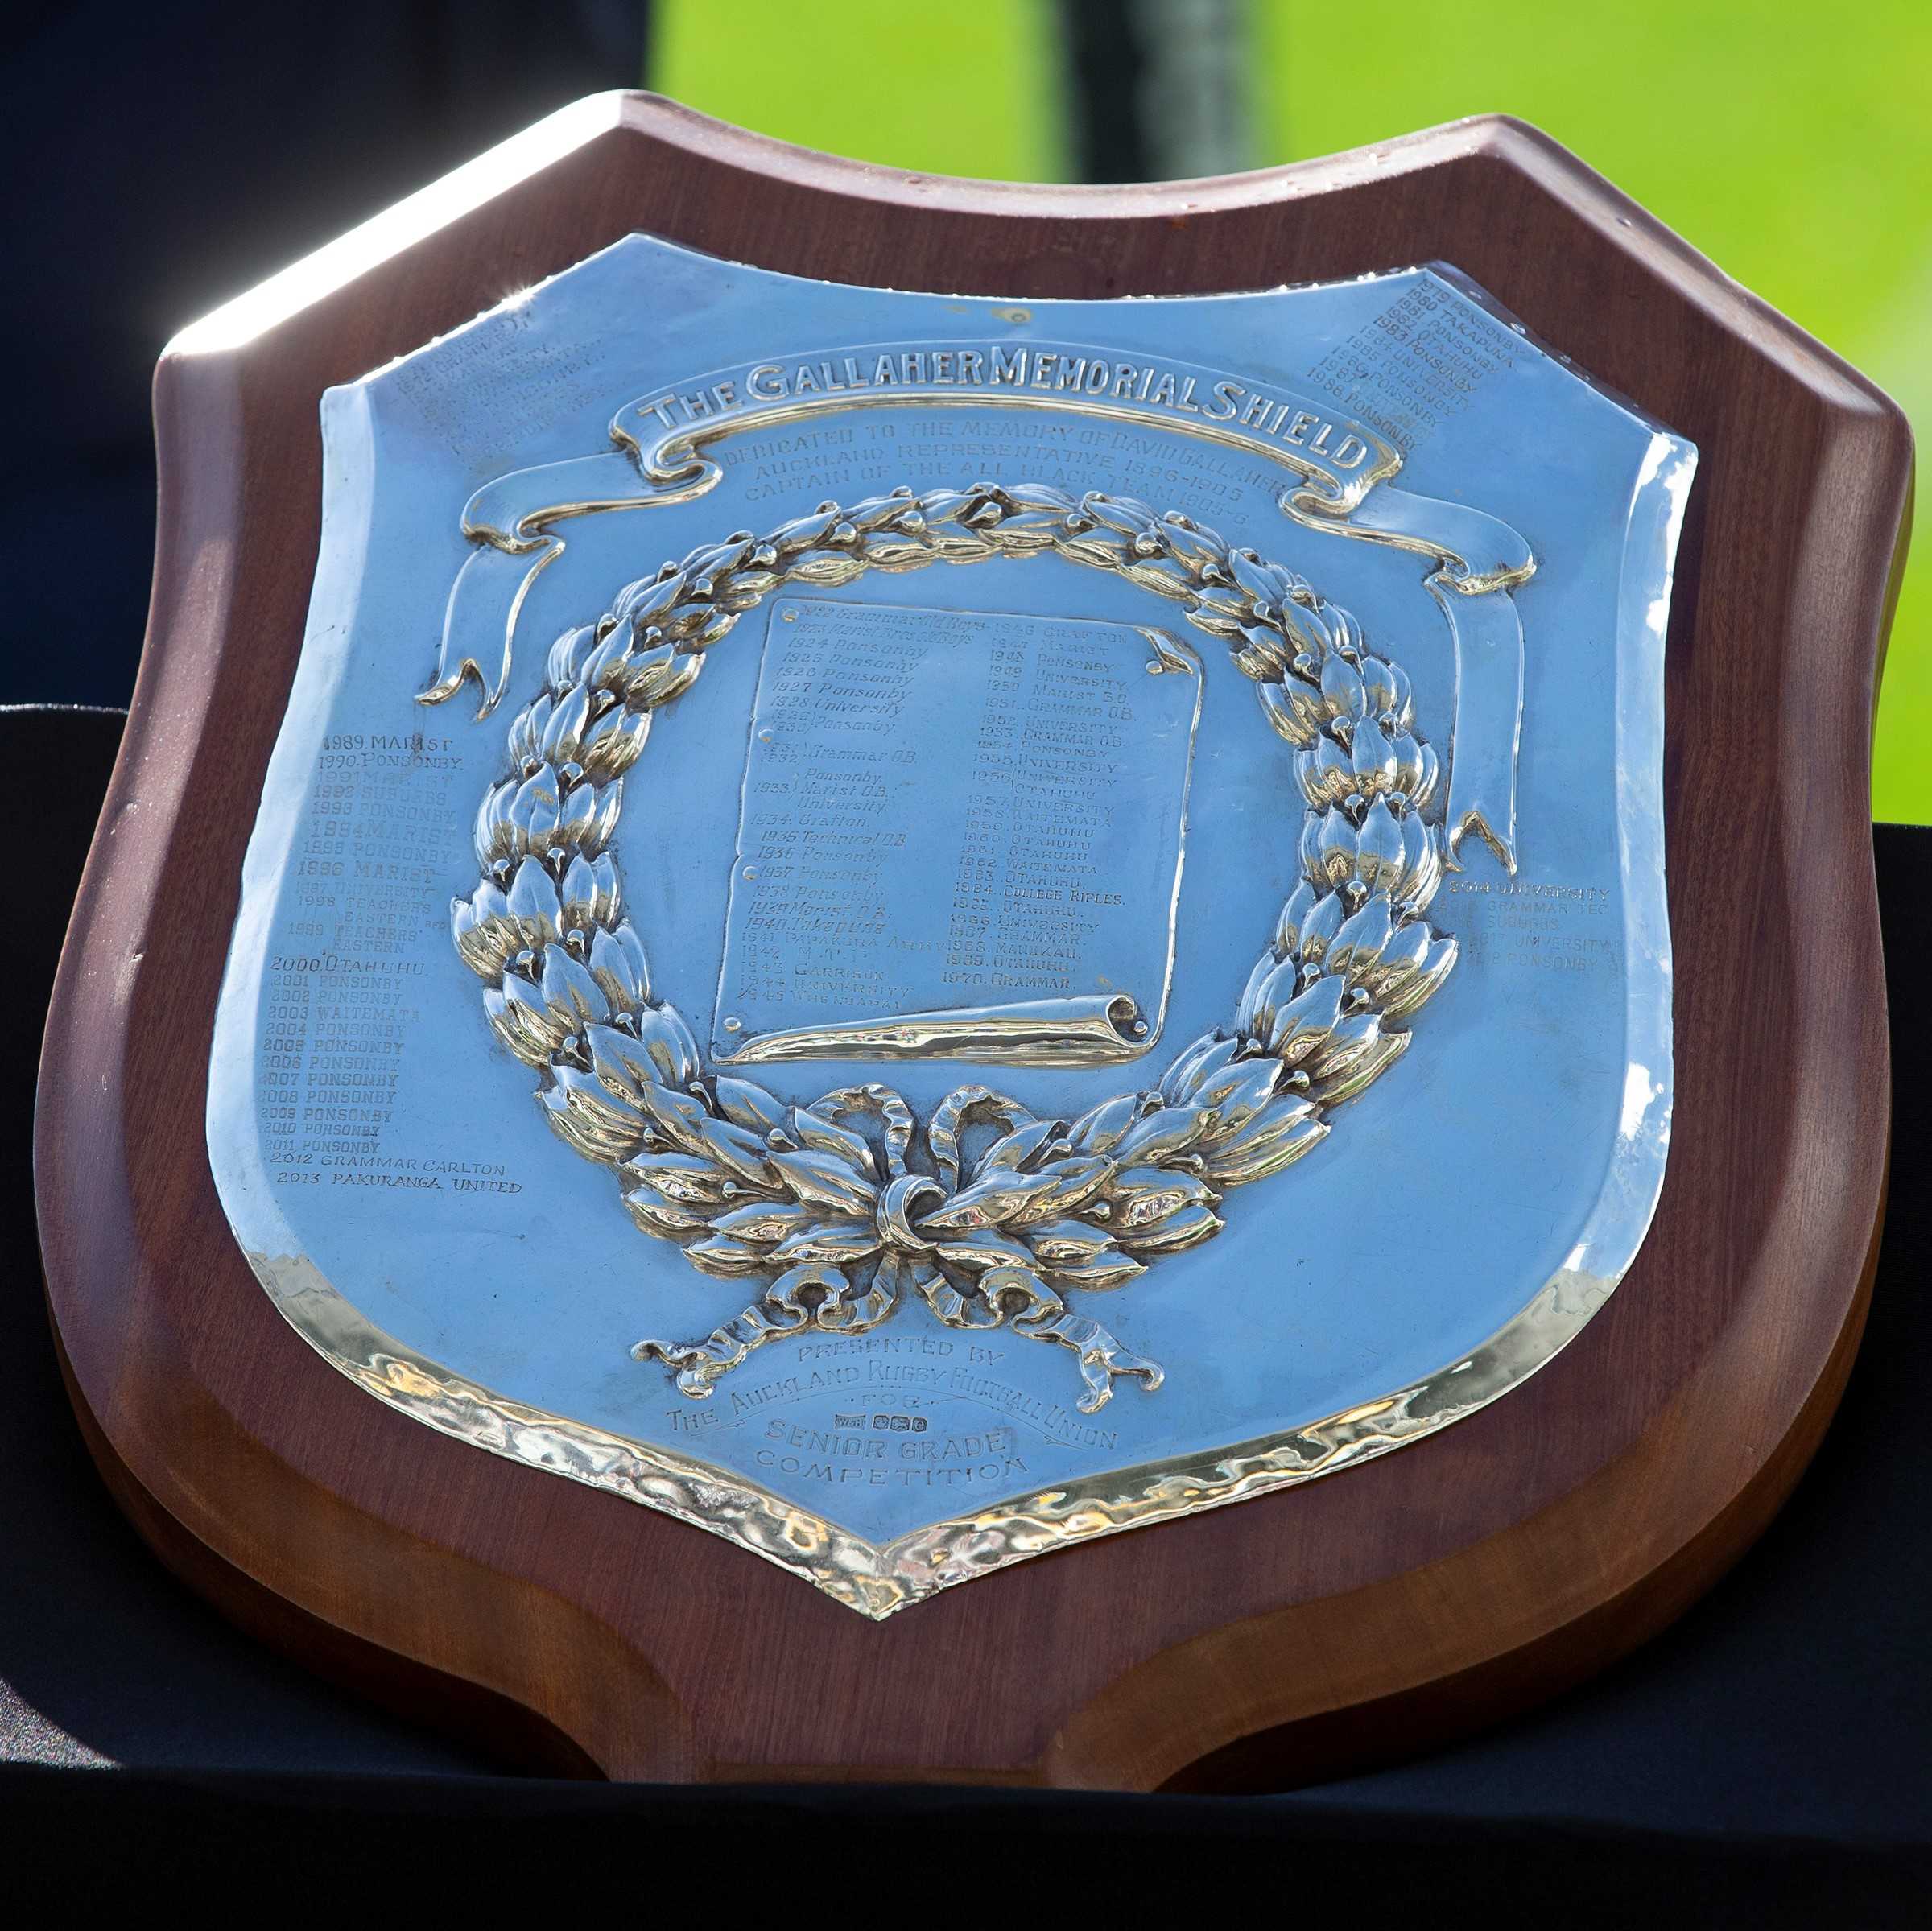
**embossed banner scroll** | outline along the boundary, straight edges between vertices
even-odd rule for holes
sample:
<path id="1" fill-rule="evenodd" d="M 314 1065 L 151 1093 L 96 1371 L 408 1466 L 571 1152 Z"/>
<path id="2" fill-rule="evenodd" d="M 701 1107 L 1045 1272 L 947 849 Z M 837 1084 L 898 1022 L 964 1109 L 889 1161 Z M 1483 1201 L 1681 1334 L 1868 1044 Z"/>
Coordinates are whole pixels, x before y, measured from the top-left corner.
<path id="1" fill-rule="evenodd" d="M 1534 575 L 1536 559 L 1521 534 L 1496 518 L 1462 504 L 1394 488 L 1403 457 L 1393 442 L 1325 404 L 1278 386 L 1167 357 L 1125 356 L 1066 342 L 1001 343 L 885 343 L 810 350 L 712 372 L 632 401 L 610 423 L 611 450 L 502 475 L 475 493 L 463 511 L 463 530 L 478 547 L 452 585 L 444 614 L 437 673 L 422 701 L 440 703 L 473 677 L 483 693 L 480 716 L 493 711 L 510 683 L 518 617 L 535 579 L 564 559 L 572 519 L 687 503 L 714 489 L 724 471 L 710 452 L 727 439 L 861 411 L 997 408 L 1180 435 L 1288 472 L 1278 508 L 1301 527 L 1393 547 L 1426 558 L 1457 666 L 1455 719 L 1446 815 L 1447 864 L 1454 869 L 1463 837 L 1474 830 L 1510 872 L 1515 869 L 1515 751 L 1521 720 L 1522 636 L 1509 592 Z"/>

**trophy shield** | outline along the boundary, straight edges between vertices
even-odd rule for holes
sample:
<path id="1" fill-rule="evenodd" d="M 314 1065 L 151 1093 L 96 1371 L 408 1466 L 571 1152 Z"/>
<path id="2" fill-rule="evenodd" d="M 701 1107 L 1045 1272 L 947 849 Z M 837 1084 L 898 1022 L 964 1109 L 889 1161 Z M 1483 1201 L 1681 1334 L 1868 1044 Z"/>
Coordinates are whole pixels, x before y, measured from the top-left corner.
<path id="1" fill-rule="evenodd" d="M 145 676 L 63 971 L 42 1090 L 40 1192 L 55 1320 L 102 1467 L 158 1547 L 238 1615 L 291 1603 L 402 1684 L 481 1686 L 614 1776 L 836 1775 L 1121 1784 L 1282 1780 L 1385 1752 L 1473 1719 L 1467 1684 L 1499 1669 L 1528 1696 L 1616 1655 L 1690 1599 L 1769 1514 L 1825 1425 L 1857 1335 L 1882 1173 L 1885 1067 L 1861 741 L 1909 469 L 1897 412 L 1794 329 L 1765 315 L 1539 135 L 1494 120 L 1415 138 L 1366 184 L 1338 163 L 1216 184 L 1012 195 L 808 159 L 643 98 L 584 102 L 184 335 L 157 388 L 163 462 L 177 465 Z M 1763 753 L 1797 719 L 1814 735 L 1805 864 L 1780 869 L 1796 769 Z M 1852 555 L 1829 607 L 1750 557 Z M 1840 1174 L 1828 1211 L 1792 1194 L 1797 1171 Z M 1777 1075 L 1768 1027 L 1808 1070 Z"/>
<path id="2" fill-rule="evenodd" d="M 1545 351 L 1450 266 L 1261 293 L 1113 303 L 929 297 L 779 276 L 635 235 L 324 400 L 323 546 L 302 659 L 270 767 L 211 1051 L 209 1160 L 237 1239 L 290 1322 L 362 1387 L 429 1425 L 695 1520 L 877 1618 L 1022 1558 L 1330 1474 L 1472 1413 L 1550 1360 L 1603 1303 L 1636 1254 L 1663 1180 L 1672 1082 L 1662 782 L 1664 628 L 1694 450 Z"/>

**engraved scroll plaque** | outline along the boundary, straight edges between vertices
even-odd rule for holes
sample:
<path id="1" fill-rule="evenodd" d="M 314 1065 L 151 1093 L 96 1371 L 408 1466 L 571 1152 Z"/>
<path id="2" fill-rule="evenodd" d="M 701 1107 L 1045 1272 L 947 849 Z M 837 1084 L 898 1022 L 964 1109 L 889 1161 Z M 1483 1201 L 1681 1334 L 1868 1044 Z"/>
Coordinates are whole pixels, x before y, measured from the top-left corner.
<path id="1" fill-rule="evenodd" d="M 1170 976 L 1189 765 L 1201 694 L 1198 659 L 1177 640 L 1133 626 L 803 600 L 774 607 L 753 716 L 711 1057 L 718 1063 L 799 1058 L 948 1058 L 1044 1065 L 1127 1060 L 1148 1050 L 1158 1036 Z"/>
<path id="2" fill-rule="evenodd" d="M 1505 1397 L 1600 1309 L 1637 1252 L 1661 1186 L 1671 1106 L 1670 961 L 1662 866 L 1662 665 L 1673 553 L 1695 451 L 1545 352 L 1451 267 L 1240 296 L 1021 304 L 843 287 L 764 273 L 636 236 L 325 399 L 328 493 L 308 637 L 252 840 L 210 1066 L 208 1145 L 224 1208 L 262 1285 L 300 1335 L 369 1393 L 432 1429 L 681 1517 L 878 1618 L 1012 1562 L 1344 1470 Z"/>

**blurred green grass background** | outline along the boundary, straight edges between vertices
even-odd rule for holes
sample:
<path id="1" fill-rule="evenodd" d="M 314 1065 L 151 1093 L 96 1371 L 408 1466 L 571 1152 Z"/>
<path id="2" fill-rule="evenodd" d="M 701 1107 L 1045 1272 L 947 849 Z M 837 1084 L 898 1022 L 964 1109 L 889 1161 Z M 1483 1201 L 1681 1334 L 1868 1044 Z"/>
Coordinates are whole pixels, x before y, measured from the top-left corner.
<path id="1" fill-rule="evenodd" d="M 1932 423 L 1932 2 L 1872 0 L 1843 12 L 1789 0 L 1744 5 L 1632 0 L 1616 7 L 1552 6 L 1547 0 L 1391 0 L 1375 9 L 1253 0 L 1244 32 L 1251 164 L 1262 167 L 1360 146 L 1480 111 L 1502 110 L 1531 121 L 1567 145 L 1716 262 L 1888 388 L 1918 426 Z M 832 15 L 782 0 L 658 0 L 648 85 L 704 110 L 795 142 L 924 171 L 1018 179 L 1071 179 L 1062 46 L 1051 0 L 980 0 L 969 10 L 918 10 L 878 0 L 848 0 Z M 1876 733 L 1873 807 L 1879 819 L 1932 823 L 1932 542 L 1909 569 L 1892 636 Z M 1194 10 L 1141 8 L 1187 32 Z"/>

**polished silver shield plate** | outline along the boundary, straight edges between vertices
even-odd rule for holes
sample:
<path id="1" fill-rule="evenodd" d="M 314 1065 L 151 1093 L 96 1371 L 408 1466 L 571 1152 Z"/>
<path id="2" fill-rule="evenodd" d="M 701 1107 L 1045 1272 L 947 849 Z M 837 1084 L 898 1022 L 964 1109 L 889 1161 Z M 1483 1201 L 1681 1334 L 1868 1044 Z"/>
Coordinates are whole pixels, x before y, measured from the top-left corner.
<path id="1" fill-rule="evenodd" d="M 634 237 L 324 400 L 324 525 L 306 642 L 254 831 L 213 1048 L 208 1134 L 218 1190 L 237 1240 L 290 1323 L 369 1393 L 444 1433 L 668 1512 L 771 1559 L 873 1617 L 1031 1554 L 1269 1492 L 1402 1446 L 1506 1394 L 1578 1333 L 1631 1265 L 1659 1194 L 1671 1111 L 1670 968 L 1662 864 L 1662 663 L 1673 553 L 1695 452 L 1541 347 L 1450 266 L 1232 296 L 1088 302 L 991 301 L 804 282 Z"/>

